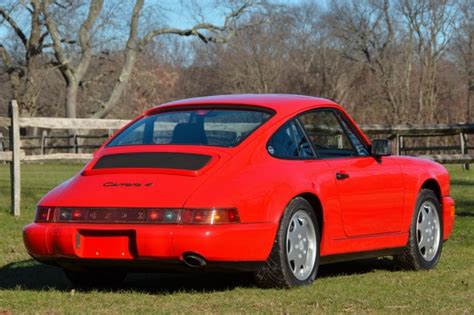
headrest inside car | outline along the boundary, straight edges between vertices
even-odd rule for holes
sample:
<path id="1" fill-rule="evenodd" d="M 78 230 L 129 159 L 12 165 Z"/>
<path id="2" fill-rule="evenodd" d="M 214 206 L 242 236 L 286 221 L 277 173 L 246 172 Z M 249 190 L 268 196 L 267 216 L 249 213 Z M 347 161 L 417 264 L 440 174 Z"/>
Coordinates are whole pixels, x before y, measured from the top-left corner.
<path id="1" fill-rule="evenodd" d="M 175 126 L 170 144 L 208 144 L 207 136 L 203 128 L 203 126 L 195 123 L 180 123 Z"/>

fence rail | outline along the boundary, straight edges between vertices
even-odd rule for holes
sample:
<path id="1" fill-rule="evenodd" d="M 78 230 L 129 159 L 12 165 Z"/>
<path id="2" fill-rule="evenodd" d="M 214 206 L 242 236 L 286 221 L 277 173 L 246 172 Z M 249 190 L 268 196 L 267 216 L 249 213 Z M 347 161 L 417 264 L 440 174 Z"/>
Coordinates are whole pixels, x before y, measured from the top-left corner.
<path id="1" fill-rule="evenodd" d="M 411 124 L 395 125 L 390 125 L 368 124 L 363 126 L 364 131 L 368 134 L 378 134 L 382 133 L 404 136 L 410 136 L 415 137 L 420 135 L 427 136 L 439 136 L 454 135 L 462 133 L 470 134 L 474 133 L 474 123 L 460 123 L 458 124 L 446 124 L 424 125 Z"/>
<path id="2" fill-rule="evenodd" d="M 9 103 L 9 117 L 0 117 L 0 161 L 10 161 L 12 185 L 11 206 L 13 215 L 20 216 L 20 169 L 21 161 L 75 160 L 89 160 L 93 155 L 82 151 L 98 148 L 99 144 L 85 144 L 80 140 L 89 139 L 95 139 L 102 143 L 116 130 L 127 124 L 129 120 L 101 119 L 36 118 L 19 117 L 18 104 L 14 100 Z M 444 154 L 418 155 L 420 157 L 436 161 L 440 163 L 463 164 L 465 169 L 469 169 L 469 163 L 474 162 L 474 155 L 468 155 L 469 150 L 474 150 L 474 146 L 468 145 L 468 135 L 474 134 L 474 123 L 459 124 L 413 125 L 408 124 L 402 125 L 361 125 L 365 133 L 371 136 L 382 135 L 387 138 L 394 140 L 396 154 L 401 155 L 409 152 L 436 151 L 444 151 Z M 413 138 L 436 137 L 447 137 L 454 136 L 459 137 L 459 144 L 447 143 L 443 145 L 436 144 L 432 145 L 423 145 L 407 146 L 405 140 Z M 47 133 L 51 130 L 72 130 L 84 130 L 88 132 L 95 130 L 108 132 L 99 135 L 81 134 L 56 135 Z M 42 134 L 38 136 L 24 136 L 20 138 L 20 128 L 37 128 L 42 129 Z M 49 150 L 62 150 L 72 150 L 74 153 L 48 153 Z M 50 144 L 55 140 L 66 140 L 66 144 Z M 2 135 L 1 128 L 8 129 L 9 133 L 8 137 Z M 34 150 L 39 150 L 40 154 L 28 154 Z M 36 141 L 37 145 L 27 144 L 28 141 Z"/>

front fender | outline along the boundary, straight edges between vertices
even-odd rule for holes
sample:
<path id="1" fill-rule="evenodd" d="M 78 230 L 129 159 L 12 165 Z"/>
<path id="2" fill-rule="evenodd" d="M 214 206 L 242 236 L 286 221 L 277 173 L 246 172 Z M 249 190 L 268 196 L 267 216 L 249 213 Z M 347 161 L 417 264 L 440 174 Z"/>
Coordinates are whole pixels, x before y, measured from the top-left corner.
<path id="1" fill-rule="evenodd" d="M 450 196 L 450 181 L 449 174 L 445 167 L 438 163 L 420 158 L 408 157 L 399 157 L 400 164 L 402 168 L 402 175 L 404 179 L 405 201 L 405 207 L 402 230 L 408 232 L 409 230 L 415 208 L 417 199 L 420 191 L 425 183 L 430 180 L 434 180 L 440 188 L 441 198 Z M 443 203 L 440 199 L 441 206 L 443 207 Z M 442 209 L 443 213 L 447 209 Z"/>

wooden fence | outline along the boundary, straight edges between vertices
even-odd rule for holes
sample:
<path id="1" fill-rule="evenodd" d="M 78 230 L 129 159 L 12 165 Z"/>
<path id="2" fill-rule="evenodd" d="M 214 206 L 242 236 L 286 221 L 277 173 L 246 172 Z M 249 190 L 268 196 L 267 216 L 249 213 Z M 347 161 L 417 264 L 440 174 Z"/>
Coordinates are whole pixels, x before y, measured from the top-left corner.
<path id="1" fill-rule="evenodd" d="M 13 215 L 20 216 L 20 169 L 21 161 L 74 160 L 88 160 L 92 157 L 92 153 L 83 153 L 84 150 L 95 149 L 98 145 L 81 144 L 81 139 L 99 139 L 102 143 L 116 130 L 127 124 L 129 120 L 94 119 L 42 118 L 38 117 L 32 118 L 20 117 L 17 102 L 12 100 L 9 105 L 9 117 L 0 117 L 0 161 L 6 161 L 10 163 L 11 182 L 11 207 Z M 362 128 L 371 138 L 382 137 L 394 140 L 396 155 L 415 155 L 442 163 L 463 164 L 465 169 L 469 169 L 469 163 L 474 162 L 474 155 L 469 155 L 469 150 L 474 150 L 474 146 L 468 146 L 468 135 L 474 134 L 474 124 L 405 125 L 390 126 L 386 125 L 363 125 Z M 427 137 L 451 137 L 450 141 L 446 141 L 445 145 L 440 145 L 438 140 L 435 145 L 421 145 L 416 143 L 410 146 L 407 140 L 424 138 Z M 66 131 L 59 135 L 48 134 L 48 131 L 72 129 L 89 132 L 97 130 L 102 131 L 102 135 L 83 135 L 78 134 L 67 135 Z M 41 136 L 25 136 L 20 138 L 20 128 L 37 128 L 41 130 Z M 68 144 L 58 145 L 48 144 L 48 140 L 66 139 Z M 442 154 L 421 155 L 415 153 L 441 151 Z M 2 136 L 1 128 L 8 130 L 9 136 Z M 28 141 L 39 141 L 38 145 L 24 144 Z M 63 153 L 53 152 L 59 150 L 74 151 Z M 30 154 L 35 150 L 39 150 L 40 154 Z M 459 141 L 453 141 L 453 137 L 458 137 Z M 5 150 L 8 146 L 9 150 Z"/>

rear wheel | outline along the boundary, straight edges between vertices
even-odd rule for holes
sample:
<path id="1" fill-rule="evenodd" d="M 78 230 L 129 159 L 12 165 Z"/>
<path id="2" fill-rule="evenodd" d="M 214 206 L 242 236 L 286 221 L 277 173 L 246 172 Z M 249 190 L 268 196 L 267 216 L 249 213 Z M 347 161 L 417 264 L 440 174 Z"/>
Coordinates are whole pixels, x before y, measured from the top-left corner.
<path id="1" fill-rule="evenodd" d="M 319 263 L 319 242 L 320 238 L 318 222 L 314 212 L 310 204 L 303 198 L 298 197 L 291 201 L 284 213 L 280 223 L 272 250 L 268 259 L 264 266 L 255 274 L 255 279 L 258 285 L 262 287 L 290 287 L 311 284 L 315 279 Z"/>
<path id="2" fill-rule="evenodd" d="M 439 261 L 443 244 L 443 233 L 441 215 L 441 209 L 439 201 L 433 191 L 426 189 L 422 189 L 418 197 L 416 206 L 412 220 L 408 244 L 401 255 L 395 257 L 395 259 L 402 268 L 414 270 L 431 269 L 435 267 Z"/>
<path id="3" fill-rule="evenodd" d="M 90 269 L 77 271 L 68 269 L 63 269 L 66 276 L 71 283 L 76 286 L 88 288 L 89 287 L 112 287 L 120 285 L 126 277 L 127 273 L 122 271 L 111 271 L 100 269 Z"/>

